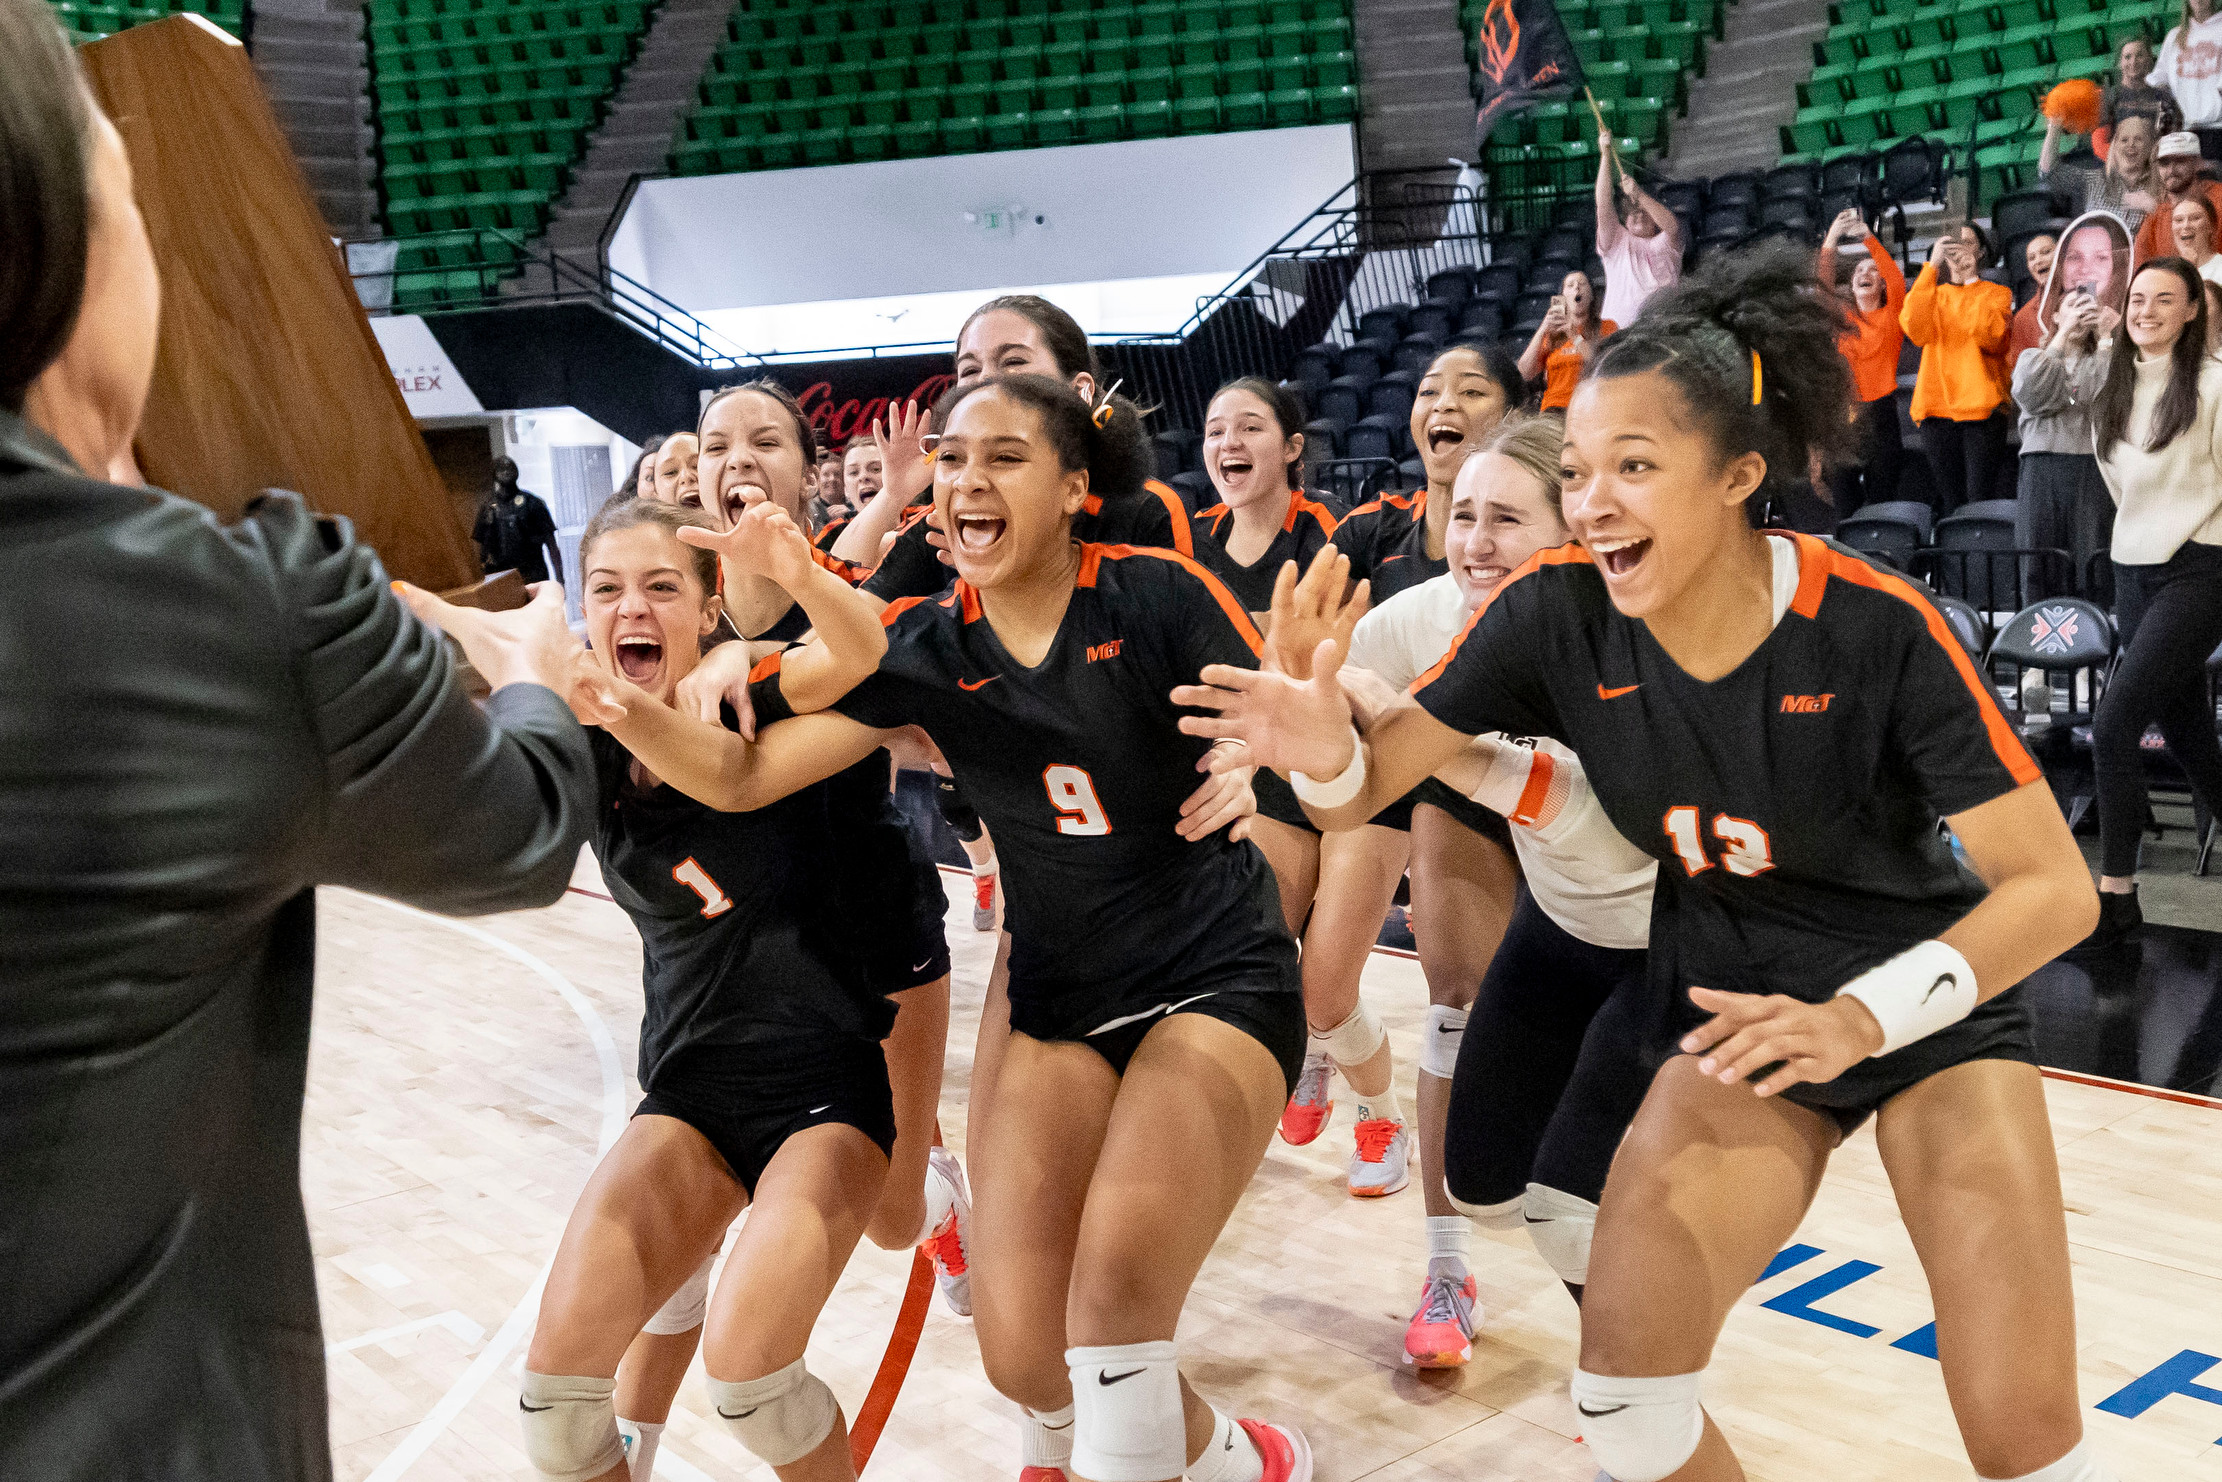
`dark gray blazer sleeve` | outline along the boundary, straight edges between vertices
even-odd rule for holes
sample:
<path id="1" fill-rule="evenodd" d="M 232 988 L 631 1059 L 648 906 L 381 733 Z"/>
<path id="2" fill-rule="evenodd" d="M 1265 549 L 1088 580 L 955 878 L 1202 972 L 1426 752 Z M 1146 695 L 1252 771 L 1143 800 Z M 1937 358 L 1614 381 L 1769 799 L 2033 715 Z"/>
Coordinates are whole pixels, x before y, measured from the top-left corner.
<path id="1" fill-rule="evenodd" d="M 397 598 L 375 553 L 356 542 L 347 521 L 311 515 L 293 494 L 270 494 L 257 501 L 235 529 L 240 539 L 259 545 L 293 644 L 296 676 L 325 763 L 324 808 L 317 864 L 319 882 L 349 886 L 448 914 L 473 914 L 546 905 L 561 897 L 590 828 L 596 801 L 593 765 L 584 733 L 560 698 L 540 686 L 506 686 L 482 713 L 464 691 L 443 635 L 417 620 Z"/>

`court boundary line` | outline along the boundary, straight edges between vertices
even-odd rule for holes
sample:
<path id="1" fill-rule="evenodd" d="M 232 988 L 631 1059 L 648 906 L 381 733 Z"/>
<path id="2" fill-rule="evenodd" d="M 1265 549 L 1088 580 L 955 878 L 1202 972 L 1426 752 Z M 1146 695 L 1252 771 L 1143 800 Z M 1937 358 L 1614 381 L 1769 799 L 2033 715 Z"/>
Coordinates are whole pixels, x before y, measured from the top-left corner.
<path id="1" fill-rule="evenodd" d="M 624 1078 L 613 1038 L 593 1002 L 564 976 L 529 951 L 484 929 L 381 897 L 350 891 L 350 895 L 455 931 L 513 959 L 555 989 L 579 1019 L 593 1046 L 602 1080 L 602 1114 L 595 1161 L 606 1154 L 626 1125 Z M 396 1482 L 442 1434 L 510 1354 L 536 1320 L 539 1302 L 554 1261 L 552 1251 L 522 1298 L 495 1335 L 436 1404 L 364 1481 Z"/>

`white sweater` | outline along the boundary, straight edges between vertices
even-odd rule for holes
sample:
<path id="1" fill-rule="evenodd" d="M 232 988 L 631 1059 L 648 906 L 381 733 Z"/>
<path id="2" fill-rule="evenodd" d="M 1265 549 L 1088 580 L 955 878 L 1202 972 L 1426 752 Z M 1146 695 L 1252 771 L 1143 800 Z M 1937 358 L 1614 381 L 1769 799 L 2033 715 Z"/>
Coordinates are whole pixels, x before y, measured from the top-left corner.
<path id="1" fill-rule="evenodd" d="M 2222 360 L 2208 357 L 2199 370 L 2197 414 L 2190 426 L 2156 454 L 2144 450 L 2155 408 L 2168 380 L 2169 356 L 2137 361 L 2133 400 L 2125 437 L 2100 456 L 2098 466 L 2118 510 L 2111 545 L 2112 560 L 2125 565 L 2156 565 L 2168 561 L 2185 541 L 2222 546 L 2222 388 Z"/>
<path id="2" fill-rule="evenodd" d="M 2172 27 L 2161 44 L 2150 83 L 2170 89 L 2178 104 L 2187 129 L 2222 125 L 2222 13 L 2205 20 Z"/>

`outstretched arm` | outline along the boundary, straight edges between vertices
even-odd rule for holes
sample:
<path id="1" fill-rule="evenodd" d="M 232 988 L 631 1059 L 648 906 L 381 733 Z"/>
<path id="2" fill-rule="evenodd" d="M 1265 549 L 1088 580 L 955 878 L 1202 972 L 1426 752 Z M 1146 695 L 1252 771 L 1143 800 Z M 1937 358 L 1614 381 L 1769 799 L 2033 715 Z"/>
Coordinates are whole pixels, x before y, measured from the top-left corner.
<path id="1" fill-rule="evenodd" d="M 753 743 L 721 727 L 696 720 L 626 685 L 615 692 L 623 714 L 602 721 L 606 730 L 659 779 L 711 807 L 724 811 L 746 811 L 764 807 L 865 758 L 891 734 L 831 712 L 796 717 L 765 726 Z"/>
<path id="2" fill-rule="evenodd" d="M 747 508 L 727 531 L 713 531 L 690 527 L 679 532 L 683 543 L 713 550 L 733 566 L 771 579 L 802 605 L 816 636 L 788 653 L 782 662 L 783 692 L 797 713 L 820 710 L 842 697 L 876 669 L 887 645 L 877 605 L 818 564 L 803 533 L 783 511 L 767 502 Z"/>
<path id="3" fill-rule="evenodd" d="M 1598 137 L 1599 164 L 1594 193 L 1596 249 L 1601 255 L 1612 250 L 1624 229 L 1619 218 L 1614 191 L 1613 140 L 1610 132 L 1601 132 Z"/>
<path id="4" fill-rule="evenodd" d="M 907 508 L 931 483 L 931 465 L 919 444 L 927 425 L 927 412 L 912 401 L 899 408 L 891 406 L 886 421 L 874 424 L 873 436 L 881 458 L 883 488 L 843 529 L 831 550 L 837 557 L 867 567 L 878 565 L 882 541 L 896 530 Z"/>

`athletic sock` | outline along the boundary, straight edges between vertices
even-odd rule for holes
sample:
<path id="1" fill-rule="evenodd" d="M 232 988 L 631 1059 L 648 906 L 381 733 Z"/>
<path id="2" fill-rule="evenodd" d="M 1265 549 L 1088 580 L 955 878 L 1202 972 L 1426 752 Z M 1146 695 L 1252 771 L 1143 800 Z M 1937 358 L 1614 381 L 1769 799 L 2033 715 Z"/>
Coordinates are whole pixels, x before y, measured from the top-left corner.
<path id="1" fill-rule="evenodd" d="M 2073 1449 L 2049 1466 L 2013 1479 L 1979 1479 L 1979 1482 L 2114 1482 L 2113 1474 L 2102 1468 L 2089 1454 L 2086 1442 L 2079 1442 Z"/>
<path id="2" fill-rule="evenodd" d="M 631 1482 L 648 1482 L 652 1475 L 655 1456 L 667 1423 L 640 1422 L 620 1417 L 618 1422 L 621 1433 L 629 1439 L 626 1458 Z"/>
<path id="3" fill-rule="evenodd" d="M 971 868 L 975 880 L 995 875 L 998 871 L 998 861 L 996 855 L 991 853 L 985 861 L 974 863 Z"/>
<path id="4" fill-rule="evenodd" d="M 1263 1482 L 1263 1459 L 1246 1431 L 1224 1414 L 1213 1409 L 1214 1425 L 1212 1434 L 1201 1455 L 1186 1471 L 1187 1482 Z"/>
<path id="5" fill-rule="evenodd" d="M 1400 1123 L 1404 1120 L 1392 1077 L 1388 1087 L 1381 1093 L 1370 1095 L 1360 1093 L 1357 1097 L 1356 1119 L 1360 1122 L 1375 1120 L 1388 1120 Z"/>
<path id="6" fill-rule="evenodd" d="M 1042 1412 L 1022 1407 L 1021 1437 L 1022 1467 L 1067 1468 L 1070 1462 L 1074 1437 L 1075 1407 L 1069 1404 L 1059 1411 Z"/>
<path id="7" fill-rule="evenodd" d="M 1463 1281 L 1469 1274 L 1471 1222 L 1462 1215 L 1428 1216 L 1426 1220 L 1429 1257 L 1427 1273 L 1431 1280 L 1439 1276 L 1447 1276 L 1456 1281 Z"/>

